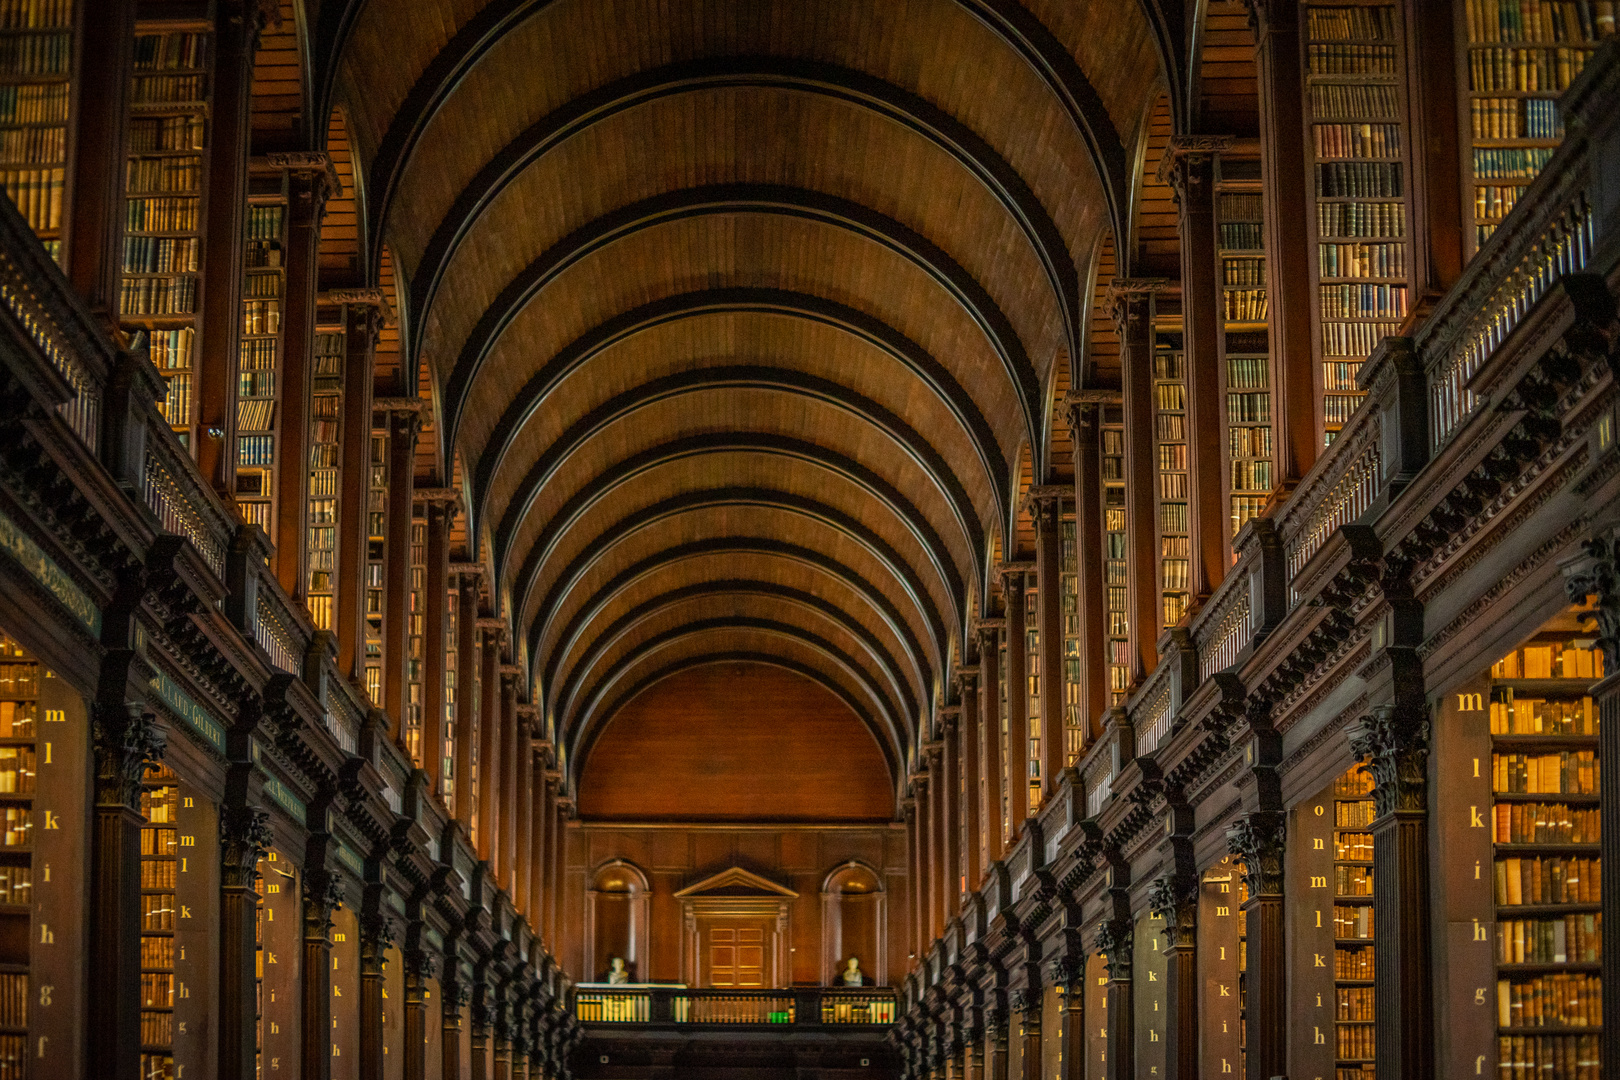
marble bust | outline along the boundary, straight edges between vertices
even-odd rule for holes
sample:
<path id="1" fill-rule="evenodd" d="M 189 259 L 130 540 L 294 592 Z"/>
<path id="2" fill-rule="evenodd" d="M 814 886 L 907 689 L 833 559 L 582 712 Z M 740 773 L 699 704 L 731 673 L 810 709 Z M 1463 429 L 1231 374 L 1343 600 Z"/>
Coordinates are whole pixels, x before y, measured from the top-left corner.
<path id="1" fill-rule="evenodd" d="M 866 977 L 860 968 L 858 958 L 852 956 L 848 960 L 844 970 L 839 974 L 839 985 L 858 987 L 865 985 Z"/>
<path id="2" fill-rule="evenodd" d="M 630 980 L 630 976 L 624 960 L 619 957 L 613 957 L 610 961 L 607 982 L 611 985 L 627 984 Z"/>

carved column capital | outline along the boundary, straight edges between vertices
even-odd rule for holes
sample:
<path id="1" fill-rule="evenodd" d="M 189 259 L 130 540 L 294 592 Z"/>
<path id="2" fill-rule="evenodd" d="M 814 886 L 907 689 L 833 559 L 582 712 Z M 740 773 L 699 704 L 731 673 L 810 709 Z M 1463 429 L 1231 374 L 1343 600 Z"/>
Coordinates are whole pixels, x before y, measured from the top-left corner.
<path id="1" fill-rule="evenodd" d="M 1103 955 L 1111 981 L 1131 981 L 1132 975 L 1134 936 L 1133 928 L 1127 919 L 1115 918 L 1103 921 L 1095 931 L 1094 944 L 1097 951 Z"/>
<path id="2" fill-rule="evenodd" d="M 333 914 L 342 906 L 343 888 L 341 880 L 337 874 L 323 867 L 307 867 L 305 871 L 303 902 L 305 940 L 327 942 L 333 926 Z"/>
<path id="3" fill-rule="evenodd" d="M 1147 895 L 1150 913 L 1165 919 L 1164 938 L 1171 948 L 1196 946 L 1196 932 L 1197 877 L 1173 872 L 1161 876 L 1150 882 Z"/>
<path id="4" fill-rule="evenodd" d="M 1085 961 L 1083 956 L 1070 953 L 1063 953 L 1048 962 L 1048 974 L 1053 984 L 1062 988 L 1066 995 L 1077 995 L 1083 991 Z"/>
<path id="5" fill-rule="evenodd" d="M 96 705 L 92 711 L 92 734 L 96 767 L 96 803 L 103 806 L 117 805 L 139 810 L 142 780 L 149 766 L 159 763 L 165 750 L 165 735 L 153 715 L 138 704 L 128 703 L 120 705 Z"/>
<path id="6" fill-rule="evenodd" d="M 1283 862 L 1286 833 L 1285 815 L 1279 811 L 1255 811 L 1238 818 L 1226 831 L 1229 853 L 1242 861 L 1244 878 L 1251 898 L 1264 895 L 1277 896 L 1283 893 Z"/>
<path id="7" fill-rule="evenodd" d="M 1219 135 L 1185 135 L 1171 137 L 1157 166 L 1157 176 L 1160 182 L 1172 186 L 1177 206 L 1185 206 L 1189 189 L 1205 188 L 1205 191 L 1194 190 L 1195 197 L 1200 200 L 1208 199 L 1207 189 L 1212 183 L 1214 178 L 1209 168 L 1215 157 L 1224 151 L 1230 150 L 1235 143 L 1234 137 Z"/>
<path id="8" fill-rule="evenodd" d="M 1581 604 L 1593 599 L 1598 629 L 1597 645 L 1603 653 L 1605 671 L 1611 674 L 1620 670 L 1620 538 L 1611 533 L 1586 540 L 1582 544 L 1582 555 L 1564 565 L 1566 594 L 1572 603 Z"/>
<path id="9" fill-rule="evenodd" d="M 1122 343 L 1147 340 L 1152 296 L 1170 285 L 1167 278 L 1119 278 L 1109 284 L 1106 295 L 1110 313 Z"/>
<path id="10" fill-rule="evenodd" d="M 1427 771 L 1430 725 L 1427 716 L 1420 711 L 1385 705 L 1377 707 L 1348 727 L 1347 734 L 1352 752 L 1359 758 L 1368 759 L 1366 767 L 1373 777 L 1376 811 L 1379 818 L 1394 811 L 1419 811 L 1427 809 Z"/>
<path id="11" fill-rule="evenodd" d="M 257 865 L 271 846 L 273 839 L 268 813 L 260 808 L 248 806 L 222 809 L 219 819 L 222 883 L 224 887 L 253 888 L 258 880 Z"/>

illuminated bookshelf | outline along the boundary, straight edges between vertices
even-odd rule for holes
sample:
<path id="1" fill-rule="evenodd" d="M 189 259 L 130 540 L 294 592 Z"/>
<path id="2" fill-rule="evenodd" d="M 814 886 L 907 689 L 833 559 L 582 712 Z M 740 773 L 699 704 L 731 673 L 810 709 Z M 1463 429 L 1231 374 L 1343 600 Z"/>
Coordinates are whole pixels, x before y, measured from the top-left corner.
<path id="1" fill-rule="evenodd" d="M 1190 564 L 1189 500 L 1190 496 L 1189 445 L 1187 438 L 1187 393 L 1184 351 L 1179 348 L 1160 347 L 1154 353 L 1153 410 L 1157 487 L 1156 493 L 1159 588 L 1162 627 L 1168 628 L 1180 623 L 1189 602 Z"/>
<path id="2" fill-rule="evenodd" d="M 283 346 L 281 318 L 286 282 L 283 258 L 286 243 L 287 207 L 286 173 L 252 176 L 246 226 L 247 234 L 244 257 L 236 419 L 236 456 L 235 495 L 243 519 L 273 534 L 275 529 L 273 497 L 280 438 L 280 371 Z"/>
<path id="3" fill-rule="evenodd" d="M 0 184 L 53 258 L 59 261 L 68 151 L 68 123 L 72 91 L 74 3 L 70 0 L 0 0 Z"/>
<path id="4" fill-rule="evenodd" d="M 1100 429 L 1101 449 L 1100 463 L 1102 475 L 1105 609 L 1105 639 L 1109 685 L 1109 702 L 1111 706 L 1124 704 L 1132 676 L 1131 650 L 1129 632 L 1127 574 L 1127 541 L 1124 472 L 1125 437 L 1122 407 L 1104 406 Z"/>
<path id="5" fill-rule="evenodd" d="M 1273 486 L 1269 347 L 1265 321 L 1269 313 L 1263 243 L 1263 199 L 1259 189 L 1257 162 L 1229 162 L 1223 157 L 1217 207 L 1224 304 L 1222 346 L 1225 404 L 1228 505 L 1230 536 L 1235 537 L 1245 524 L 1261 513 Z"/>
<path id="6" fill-rule="evenodd" d="M 1372 778 L 1358 765 L 1336 779 L 1333 786 L 1333 886 L 1335 1017 L 1334 1045 L 1336 1080 L 1374 1080 L 1373 1061 L 1375 1054 L 1374 1034 L 1373 943 L 1374 913 L 1371 824 L 1376 813 L 1372 792 Z"/>

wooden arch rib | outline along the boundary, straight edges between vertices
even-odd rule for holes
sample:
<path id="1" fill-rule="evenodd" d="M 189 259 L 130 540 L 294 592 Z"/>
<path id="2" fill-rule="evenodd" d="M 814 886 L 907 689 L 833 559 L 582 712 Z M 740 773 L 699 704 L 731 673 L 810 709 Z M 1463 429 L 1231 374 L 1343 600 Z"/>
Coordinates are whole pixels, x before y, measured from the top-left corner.
<path id="1" fill-rule="evenodd" d="M 597 717 L 604 714 L 601 705 L 616 683 L 640 663 L 663 649 L 685 639 L 701 637 L 724 631 L 739 631 L 766 639 L 775 638 L 793 642 L 811 651 L 862 689 L 881 715 L 881 720 L 864 708 L 856 710 L 877 739 L 893 775 L 900 758 L 900 748 L 906 744 L 904 714 L 854 658 L 820 635 L 787 622 L 751 617 L 722 617 L 691 621 L 643 640 L 611 670 L 583 690 L 579 706 L 561 715 L 559 728 L 571 741 L 569 757 L 573 759 Z M 847 692 L 839 696 L 850 702 Z"/>
<path id="2" fill-rule="evenodd" d="M 463 239 L 511 181 L 555 147 L 601 121 L 660 98 L 721 88 L 753 87 L 790 90 L 829 97 L 865 108 L 923 137 L 957 161 L 990 193 L 1020 228 L 1041 263 L 1064 321 L 1065 337 L 1071 349 L 1077 348 L 1082 315 L 1077 271 L 1058 226 L 1026 182 L 996 150 L 956 118 L 908 91 L 859 71 L 825 63 L 774 58 L 738 57 L 677 63 L 630 76 L 568 102 L 512 140 L 471 181 L 436 228 L 418 264 L 412 286 L 412 308 L 426 314 Z"/>
<path id="3" fill-rule="evenodd" d="M 928 658 L 902 613 L 878 585 L 836 558 L 807 547 L 771 538 L 747 537 L 693 541 L 654 553 L 624 568 L 598 588 L 558 635 L 559 643 L 537 659 L 549 709 L 557 705 L 558 676 L 563 660 L 580 646 L 591 623 L 627 590 L 683 562 L 719 555 L 753 555 L 792 562 L 833 580 L 861 598 L 882 625 L 906 650 L 905 658 L 919 687 L 930 686 Z M 636 515 L 637 523 L 609 529 L 601 553 L 592 548 L 582 568 L 568 575 L 568 584 L 555 593 L 559 603 L 574 587 L 585 568 L 599 560 L 629 534 L 645 526 L 645 521 L 656 521 L 700 509 L 743 506 L 773 508 L 821 520 L 837 511 L 818 503 L 778 492 L 749 489 L 726 489 L 683 496 L 671 501 L 682 505 Z M 872 537 L 860 541 L 892 575 L 895 568 L 871 547 Z"/>
<path id="4" fill-rule="evenodd" d="M 649 228 L 693 217 L 750 213 L 794 217 L 844 229 L 888 249 L 919 268 L 949 295 L 981 330 L 997 354 L 1019 400 L 1026 437 L 1040 445 L 1042 394 L 1034 366 L 1009 319 L 981 284 L 948 254 L 907 226 L 849 200 L 802 189 L 760 184 L 725 184 L 667 193 L 631 204 L 578 229 L 537 258 L 504 289 L 476 323 L 444 385 L 445 446 L 455 445 L 469 392 L 501 334 L 533 298 L 570 267 L 616 241 Z M 608 321 L 564 348 L 527 383 L 490 439 L 502 447 L 562 377 L 608 345 L 658 322 L 666 307 L 679 308 L 687 297 L 717 294 L 688 294 L 647 304 Z M 856 326 L 844 307 L 823 300 L 818 306 L 842 309 L 838 323 Z M 945 387 L 937 376 L 929 380 L 937 392 Z M 970 416 L 960 402 L 952 402 L 960 416 Z M 906 359 L 923 351 L 913 344 Z M 887 340 L 902 336 L 887 328 Z M 867 324 L 879 322 L 870 316 L 859 316 Z"/>
<path id="5" fill-rule="evenodd" d="M 639 694 L 661 680 L 691 669 L 723 663 L 756 663 L 778 667 L 803 676 L 834 695 L 854 713 L 874 736 L 889 768 L 892 782 L 898 787 L 901 780 L 898 757 L 866 708 L 842 686 L 831 679 L 820 669 L 774 653 L 748 650 L 731 650 L 699 653 L 661 666 L 642 676 L 620 693 L 610 704 L 595 711 L 584 728 L 571 739 L 565 736 L 568 775 L 565 779 L 570 786 L 577 785 L 585 763 L 607 722 Z"/>
<path id="6" fill-rule="evenodd" d="M 1078 130 L 1090 154 L 1106 194 L 1116 231 L 1123 226 L 1129 186 L 1129 165 L 1122 139 L 1098 92 L 1075 59 L 1054 35 L 1016 0 L 954 0 L 1002 40 L 1043 81 Z M 378 195 L 378 213 L 370 220 L 371 231 L 379 237 L 403 172 L 429 123 L 477 63 L 512 29 L 548 6 L 551 0 L 493 0 L 465 23 L 422 72 L 393 118 L 379 145 L 370 170 L 371 188 Z"/>
<path id="7" fill-rule="evenodd" d="M 751 364 L 692 369 L 657 378 L 616 395 L 581 416 L 550 443 L 520 483 L 494 533 L 497 579 L 503 572 L 517 531 L 537 503 L 548 482 L 573 454 L 639 410 L 683 395 L 719 389 L 764 390 L 812 398 L 844 411 L 883 433 L 933 481 L 951 508 L 970 552 L 977 549 L 985 532 L 966 490 L 946 459 L 921 433 L 882 404 L 827 379 L 790 369 Z M 474 482 L 473 505 L 481 520 L 494 472 L 486 473 L 482 459 Z"/>
<path id="8" fill-rule="evenodd" d="M 568 715 L 576 696 L 592 672 L 613 647 L 631 637 L 640 626 L 657 615 L 694 600 L 724 597 L 763 597 L 786 608 L 808 612 L 831 623 L 859 643 L 869 662 L 884 677 L 903 717 L 917 715 L 918 700 L 896 668 L 893 657 L 870 630 L 835 605 L 812 594 L 772 582 L 728 579 L 698 583 L 673 590 L 634 606 L 592 637 L 591 645 L 569 669 L 555 695 L 557 712 Z"/>
<path id="9" fill-rule="evenodd" d="M 554 680 L 559 656 L 568 650 L 590 619 L 591 605 L 585 604 L 558 632 L 559 648 L 547 648 L 555 615 L 589 570 L 632 534 L 694 510 L 722 507 L 753 507 L 775 509 L 817 521 L 837 530 L 867 552 L 900 586 L 905 598 L 928 629 L 936 670 L 943 670 L 946 637 L 941 619 L 915 569 L 873 528 L 828 504 L 789 493 L 766 489 L 733 487 L 686 493 L 665 500 L 621 518 L 598 534 L 555 580 L 534 615 L 529 636 L 529 654 L 542 674 L 542 684 L 549 688 Z M 620 589 L 669 561 L 722 552 L 764 554 L 791 559 L 833 576 L 864 597 L 888 629 L 906 645 L 922 682 L 926 685 L 927 655 L 898 606 L 883 590 L 840 562 L 800 545 L 770 537 L 713 538 L 670 547 L 621 571 L 598 590 L 597 597 L 610 597 Z M 524 613 L 534 581 L 530 578 L 513 610 Z M 532 556 L 524 565 L 537 571 L 541 564 Z"/>

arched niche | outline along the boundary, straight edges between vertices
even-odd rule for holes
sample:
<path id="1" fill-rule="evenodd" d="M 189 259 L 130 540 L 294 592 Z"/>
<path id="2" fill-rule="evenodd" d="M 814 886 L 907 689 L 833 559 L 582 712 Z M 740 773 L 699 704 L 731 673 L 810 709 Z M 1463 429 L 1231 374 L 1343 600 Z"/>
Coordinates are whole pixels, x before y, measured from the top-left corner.
<path id="1" fill-rule="evenodd" d="M 830 985 L 841 985 L 838 979 L 850 955 L 858 958 L 862 970 L 875 985 L 887 985 L 887 945 L 886 894 L 881 877 L 867 864 L 852 860 L 836 867 L 827 874 L 822 887 L 822 958 L 823 980 Z"/>
<path id="2" fill-rule="evenodd" d="M 632 983 L 648 982 L 650 885 L 645 874 L 630 862 L 614 860 L 604 864 L 595 871 L 586 895 L 585 972 L 587 981 L 607 982 L 610 961 L 615 956 L 624 958 Z"/>

